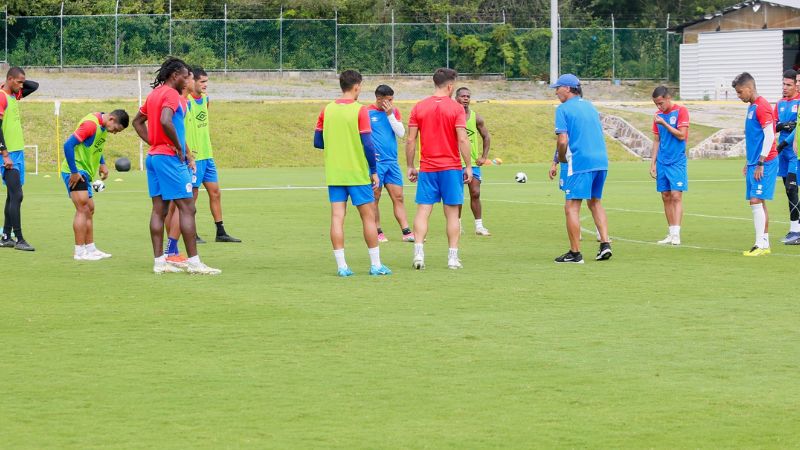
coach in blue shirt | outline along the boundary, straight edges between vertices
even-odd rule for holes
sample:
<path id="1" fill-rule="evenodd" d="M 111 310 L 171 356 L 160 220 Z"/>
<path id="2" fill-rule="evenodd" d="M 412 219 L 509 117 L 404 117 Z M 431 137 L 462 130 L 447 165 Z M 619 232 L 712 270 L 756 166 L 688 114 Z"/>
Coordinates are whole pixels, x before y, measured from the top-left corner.
<path id="1" fill-rule="evenodd" d="M 586 200 L 600 236 L 600 247 L 596 257 L 597 261 L 608 260 L 612 255 L 608 234 L 607 219 L 605 211 L 601 204 L 602 193 L 608 168 L 608 157 L 599 114 L 592 104 L 584 99 L 579 79 L 575 75 L 565 74 L 549 87 L 554 88 L 561 105 L 556 109 L 555 122 L 555 132 L 557 136 L 557 148 L 559 161 L 567 164 L 567 174 L 564 187 L 565 197 L 565 210 L 570 247 L 569 251 L 555 259 L 555 263 L 583 263 L 583 258 L 580 252 L 580 210 L 582 201 Z"/>

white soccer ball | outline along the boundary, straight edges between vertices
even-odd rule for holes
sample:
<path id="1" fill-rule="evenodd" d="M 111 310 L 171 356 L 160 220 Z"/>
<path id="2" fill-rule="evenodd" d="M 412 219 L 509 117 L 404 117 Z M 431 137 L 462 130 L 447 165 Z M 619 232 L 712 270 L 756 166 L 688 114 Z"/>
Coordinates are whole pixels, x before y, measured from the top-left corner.
<path id="1" fill-rule="evenodd" d="M 105 188 L 106 187 L 103 181 L 101 180 L 96 180 L 91 183 L 92 189 L 96 192 L 102 192 Z"/>
<path id="2" fill-rule="evenodd" d="M 526 183 L 528 178 L 527 179 L 527 175 L 523 172 L 518 172 L 515 176 L 515 181 L 519 183 Z"/>

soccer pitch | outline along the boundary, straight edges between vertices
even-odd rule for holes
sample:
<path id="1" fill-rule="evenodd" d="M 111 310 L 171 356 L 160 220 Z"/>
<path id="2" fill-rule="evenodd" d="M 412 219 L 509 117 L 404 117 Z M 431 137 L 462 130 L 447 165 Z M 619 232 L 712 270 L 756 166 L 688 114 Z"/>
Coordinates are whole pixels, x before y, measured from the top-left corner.
<path id="1" fill-rule="evenodd" d="M 412 246 L 402 242 L 386 195 L 380 205 L 389 243 L 381 245 L 382 260 L 395 271 L 391 277 L 368 277 L 368 257 L 355 208 L 348 209 L 346 250 L 355 278 L 338 279 L 328 237 L 329 207 L 321 168 L 222 170 L 225 227 L 245 243 L 199 245 L 203 261 L 224 271 L 221 276 L 153 275 L 148 226 L 150 206 L 143 173 L 112 173 L 106 191 L 96 195 L 95 240 L 113 259 L 97 262 L 72 261 L 72 208 L 60 177 L 27 176 L 22 226 L 36 253 L 0 249 L 5 275 L 0 314 L 0 446 L 7 448 L 352 448 L 793 447 L 800 432 L 800 390 L 796 387 L 800 360 L 800 311 L 794 291 L 800 249 L 779 244 L 788 227 L 786 200 L 780 186 L 769 206 L 773 255 L 747 259 L 740 254 L 753 244 L 753 226 L 739 161 L 690 161 L 681 248 L 653 245 L 667 233 L 661 202 L 644 162 L 612 162 L 604 196 L 615 254 L 609 262 L 594 262 L 595 244 L 589 211 L 584 208 L 584 266 L 556 265 L 552 259 L 568 249 L 561 191 L 546 176 L 547 165 L 508 165 L 484 168 L 484 220 L 493 237 L 473 236 L 471 211 L 465 207 L 460 271 L 447 270 L 442 207 L 435 207 L 426 248 L 427 270 L 411 270 Z M 199 234 L 211 242 L 214 229 L 205 192 L 201 191 L 197 217 Z M 528 173 L 527 185 L 512 182 L 516 171 Z M 406 201 L 413 218 L 413 188 L 406 188 Z"/>

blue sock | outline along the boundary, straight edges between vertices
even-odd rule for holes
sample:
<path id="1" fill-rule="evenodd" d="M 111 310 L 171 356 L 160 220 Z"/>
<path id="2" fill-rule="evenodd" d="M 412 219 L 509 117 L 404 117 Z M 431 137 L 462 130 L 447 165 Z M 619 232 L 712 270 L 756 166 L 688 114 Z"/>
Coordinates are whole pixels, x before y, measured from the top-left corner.
<path id="1" fill-rule="evenodd" d="M 178 245 L 178 239 L 168 238 L 168 245 L 167 252 L 166 252 L 168 256 L 178 255 L 179 254 Z"/>

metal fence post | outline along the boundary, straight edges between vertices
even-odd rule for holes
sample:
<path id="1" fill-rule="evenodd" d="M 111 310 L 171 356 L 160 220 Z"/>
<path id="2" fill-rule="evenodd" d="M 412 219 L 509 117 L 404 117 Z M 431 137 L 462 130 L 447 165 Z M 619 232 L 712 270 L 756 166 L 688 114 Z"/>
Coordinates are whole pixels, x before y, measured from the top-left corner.
<path id="1" fill-rule="evenodd" d="M 228 68 L 227 43 L 228 33 L 228 28 L 227 30 L 228 25 L 227 2 L 224 6 L 224 73 L 227 74 Z"/>
<path id="2" fill-rule="evenodd" d="M 670 44 L 669 25 L 670 15 L 668 12 L 665 29 L 666 53 L 665 69 L 666 75 L 665 79 L 668 83 L 670 80 Z"/>
<path id="3" fill-rule="evenodd" d="M 115 73 L 118 68 L 118 60 L 119 48 L 120 44 L 118 30 L 118 18 L 119 0 L 117 0 L 115 8 L 115 50 L 114 61 Z"/>
<path id="4" fill-rule="evenodd" d="M 616 78 L 615 73 L 616 51 L 615 27 L 614 16 L 612 13 L 611 18 L 611 22 L 612 44 L 612 70 L 611 74 L 612 84 Z"/>
<path id="5" fill-rule="evenodd" d="M 339 54 L 338 51 L 339 47 L 338 34 L 338 9 L 335 9 L 335 45 L 335 53 L 334 68 L 334 72 L 338 73 L 338 58 Z"/>
<path id="6" fill-rule="evenodd" d="M 64 5 L 63 0 L 61 4 L 60 17 L 60 69 L 63 70 L 63 11 Z"/>
<path id="7" fill-rule="evenodd" d="M 282 74 L 283 70 L 283 6 L 281 5 L 279 20 L 279 70 Z"/>
<path id="8" fill-rule="evenodd" d="M 391 63 L 390 61 L 391 69 L 391 76 L 394 77 L 395 75 L 395 25 L 394 8 L 391 11 Z"/>
<path id="9" fill-rule="evenodd" d="M 6 4 L 5 11 L 5 19 L 4 17 L 5 25 L 5 60 L 8 64 L 9 60 L 8 55 L 8 8 Z"/>
<path id="10" fill-rule="evenodd" d="M 450 69 L 450 44 L 449 40 L 450 30 L 450 21 L 449 12 L 446 16 L 446 37 L 445 35 L 446 43 L 446 67 Z"/>
<path id="11" fill-rule="evenodd" d="M 172 0 L 170 0 L 169 3 L 169 21 L 168 25 L 169 33 L 168 51 L 169 55 L 172 55 L 172 25 L 173 27 L 172 20 Z"/>

